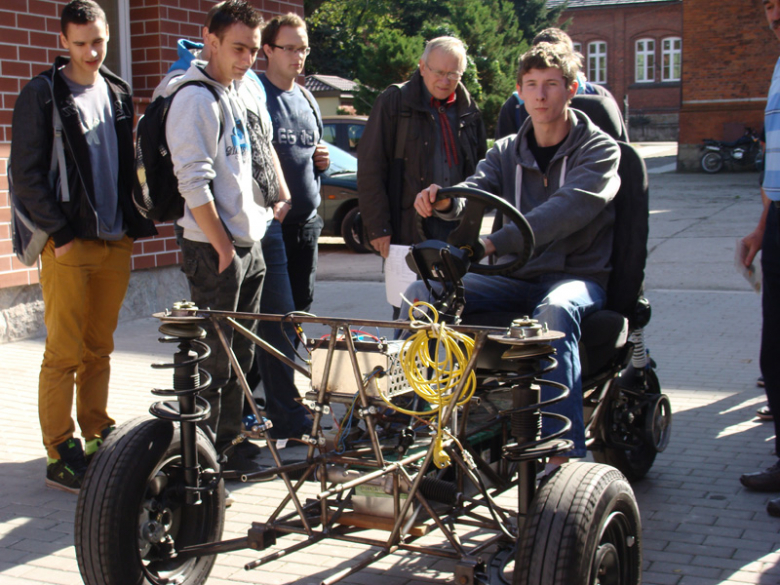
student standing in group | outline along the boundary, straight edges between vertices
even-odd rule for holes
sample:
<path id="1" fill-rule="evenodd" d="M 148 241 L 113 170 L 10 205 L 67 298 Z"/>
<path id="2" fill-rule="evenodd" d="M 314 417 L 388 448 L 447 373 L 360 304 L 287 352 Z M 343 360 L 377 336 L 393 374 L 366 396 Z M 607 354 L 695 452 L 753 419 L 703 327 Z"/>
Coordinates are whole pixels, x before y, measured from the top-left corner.
<path id="1" fill-rule="evenodd" d="M 213 14 L 205 40 L 209 56 L 208 63 L 194 61 L 183 75 L 171 81 L 162 94 L 169 95 L 181 89 L 172 101 L 166 123 L 166 135 L 180 191 L 185 201 L 184 215 L 177 223 L 183 230 L 181 241 L 184 272 L 189 282 L 192 299 L 198 306 L 212 309 L 255 313 L 259 312 L 265 267 L 260 241 L 263 237 L 271 212 L 267 202 L 289 199 L 271 143 L 270 122 L 261 115 L 264 105 L 249 92 L 241 91 L 241 84 L 260 50 L 261 15 L 244 0 L 228 0 Z M 212 355 L 201 364 L 212 376 L 212 385 L 202 394 L 209 400 L 212 411 L 207 423 L 215 434 L 215 447 L 219 453 L 229 453 L 223 469 L 248 471 L 256 466 L 250 459 L 228 449 L 240 432 L 244 394 L 215 329 L 209 326 L 207 339 Z M 243 372 L 248 370 L 253 360 L 255 345 L 226 325 L 223 330 Z M 253 115 L 258 124 L 259 140 L 250 140 Z M 257 329 L 257 320 L 246 325 L 254 333 Z M 191 80 L 211 87 L 193 84 L 181 87 Z"/>
<path id="2" fill-rule="evenodd" d="M 41 256 L 40 273 L 47 336 L 39 381 L 39 416 L 47 458 L 46 485 L 71 492 L 79 491 L 88 461 L 116 422 L 107 413 L 110 359 L 114 347 L 113 336 L 129 281 L 133 238 L 157 234 L 153 224 L 139 215 L 131 200 L 133 165 L 133 105 L 129 85 L 102 66 L 110 35 L 104 11 L 93 0 L 72 0 L 62 11 L 60 40 L 70 57 L 58 57 L 50 70 L 38 76 L 23 88 L 13 112 L 11 162 L 15 193 L 33 221 L 50 236 Z M 46 179 L 52 162 L 54 107 L 62 119 L 67 176 L 58 179 L 68 183 L 69 201 L 62 201 Z M 70 414 L 75 394 L 78 423 L 86 443 L 86 456 L 80 440 L 74 437 L 75 426 Z"/>

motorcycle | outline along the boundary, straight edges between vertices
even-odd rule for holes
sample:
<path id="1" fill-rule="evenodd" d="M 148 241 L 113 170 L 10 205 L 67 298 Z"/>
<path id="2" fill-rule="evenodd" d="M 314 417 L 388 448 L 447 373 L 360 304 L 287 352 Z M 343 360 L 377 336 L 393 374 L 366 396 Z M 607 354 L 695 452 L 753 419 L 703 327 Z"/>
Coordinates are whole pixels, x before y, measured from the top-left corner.
<path id="1" fill-rule="evenodd" d="M 707 138 L 703 140 L 701 163 L 702 169 L 708 173 L 716 173 L 720 171 L 726 166 L 732 170 L 754 168 L 760 171 L 763 163 L 763 154 L 759 138 L 759 134 L 750 128 L 746 128 L 744 135 L 735 141 L 727 142 Z"/>

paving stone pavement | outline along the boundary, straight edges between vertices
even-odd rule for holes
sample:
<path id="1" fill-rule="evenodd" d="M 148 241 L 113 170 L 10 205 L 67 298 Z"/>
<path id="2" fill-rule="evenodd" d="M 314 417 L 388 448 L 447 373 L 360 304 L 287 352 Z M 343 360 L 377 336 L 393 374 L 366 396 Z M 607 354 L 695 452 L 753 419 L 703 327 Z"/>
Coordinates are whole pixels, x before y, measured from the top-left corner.
<path id="1" fill-rule="evenodd" d="M 634 485 L 644 528 L 644 585 L 723 585 L 780 583 L 780 520 L 767 516 L 763 508 L 771 495 L 746 492 L 737 481 L 740 474 L 770 465 L 774 461 L 771 424 L 757 422 L 752 415 L 763 402 L 763 391 L 757 387 L 760 319 L 760 299 L 733 273 L 733 240 L 751 230 L 759 212 L 755 174 L 715 176 L 655 175 L 652 181 L 651 251 L 646 292 L 653 306 L 653 318 L 645 333 L 664 391 L 670 396 L 674 413 L 672 440 L 645 480 Z M 37 420 L 37 380 L 43 340 L 35 339 L 0 345 L 0 438 L 0 585 L 81 584 L 73 544 L 73 519 L 77 497 L 43 487 L 45 460 Z M 149 318 L 121 324 L 116 336 L 109 410 L 119 422 L 145 414 L 152 399 L 148 389 L 168 385 L 167 375 L 148 367 L 154 361 L 166 361 L 171 347 L 156 343 L 156 320 Z M 243 571 L 243 565 L 261 555 L 249 550 L 219 555 L 208 585 L 243 583 L 312 585 L 368 555 L 365 546 L 325 542 L 252 571 Z M 314 313 L 330 316 L 387 317 L 383 286 L 375 282 L 319 282 Z M 393 554 L 344 582 L 357 584 L 381 582 L 391 585 L 451 582 L 452 562 L 409 554 Z M 239 537 L 281 497 L 281 481 L 230 486 L 236 502 L 227 512 L 225 538 Z"/>

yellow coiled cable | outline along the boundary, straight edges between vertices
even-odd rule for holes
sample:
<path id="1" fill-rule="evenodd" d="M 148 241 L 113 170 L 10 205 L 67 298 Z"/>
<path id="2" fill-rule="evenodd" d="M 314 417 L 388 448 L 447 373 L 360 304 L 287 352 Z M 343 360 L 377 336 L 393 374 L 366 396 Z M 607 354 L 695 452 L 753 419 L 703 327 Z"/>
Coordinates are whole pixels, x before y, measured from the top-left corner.
<path id="1" fill-rule="evenodd" d="M 400 362 L 410 386 L 416 394 L 425 400 L 432 408 L 426 411 L 414 411 L 402 408 L 391 403 L 389 399 L 382 395 L 383 400 L 393 409 L 404 414 L 417 417 L 440 417 L 445 408 L 456 398 L 455 391 L 463 377 L 464 371 L 473 351 L 474 341 L 471 337 L 452 330 L 443 323 L 438 323 L 438 312 L 431 304 L 423 302 L 418 302 L 410 307 L 409 315 L 412 327 L 419 330 L 405 341 L 400 352 Z M 436 438 L 437 448 L 434 454 L 434 461 L 439 468 L 449 465 L 449 458 L 442 447 L 445 432 L 440 420 L 436 426 L 437 434 Z M 462 406 L 470 400 L 476 389 L 476 377 L 473 371 L 468 376 L 462 397 L 456 402 L 456 406 Z M 426 320 L 414 319 L 415 312 L 424 316 Z M 432 353 L 429 341 L 436 338 Z M 429 308 L 430 315 L 423 312 L 420 307 Z"/>

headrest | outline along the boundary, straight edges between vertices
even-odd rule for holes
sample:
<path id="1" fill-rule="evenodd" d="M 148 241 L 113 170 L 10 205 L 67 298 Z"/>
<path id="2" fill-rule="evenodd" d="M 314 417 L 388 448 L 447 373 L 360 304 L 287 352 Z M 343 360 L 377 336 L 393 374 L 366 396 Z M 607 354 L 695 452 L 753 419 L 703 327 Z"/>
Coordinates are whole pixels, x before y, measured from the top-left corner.
<path id="1" fill-rule="evenodd" d="M 603 131 L 616 140 L 621 140 L 622 130 L 622 117 L 618 107 L 613 98 L 599 95 L 589 95 L 577 95 L 572 98 L 571 107 L 582 112 L 597 126 Z"/>

